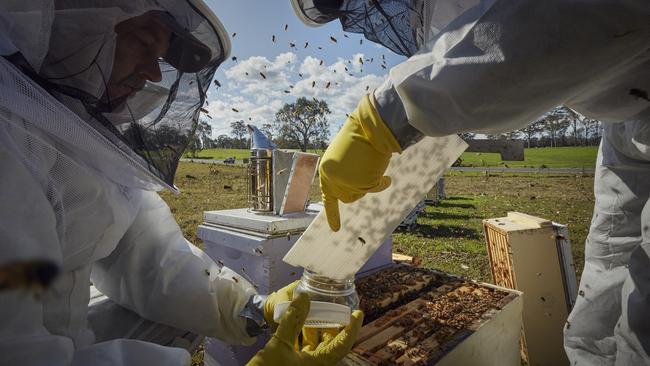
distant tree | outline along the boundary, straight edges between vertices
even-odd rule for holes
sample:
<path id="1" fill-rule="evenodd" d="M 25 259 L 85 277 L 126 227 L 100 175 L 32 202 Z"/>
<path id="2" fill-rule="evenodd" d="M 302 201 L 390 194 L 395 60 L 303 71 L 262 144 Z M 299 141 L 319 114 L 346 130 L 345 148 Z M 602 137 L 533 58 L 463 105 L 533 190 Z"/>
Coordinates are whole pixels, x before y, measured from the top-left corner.
<path id="1" fill-rule="evenodd" d="M 567 129 L 570 123 L 570 115 L 566 108 L 562 106 L 559 106 L 554 108 L 550 111 L 544 115 L 543 119 L 545 123 L 544 124 L 544 131 L 550 139 L 551 147 L 558 147 L 558 139 L 564 137 Z"/>
<path id="2" fill-rule="evenodd" d="M 211 138 L 208 137 L 203 140 L 203 148 L 206 149 L 211 149 L 216 147 L 215 144 L 215 140 Z"/>
<path id="3" fill-rule="evenodd" d="M 260 129 L 271 141 L 273 138 L 273 125 L 271 124 L 262 124 L 262 125 Z"/>
<path id="4" fill-rule="evenodd" d="M 464 140 L 473 140 L 475 138 L 476 134 L 471 132 L 465 132 L 458 135 Z"/>
<path id="5" fill-rule="evenodd" d="M 231 134 L 234 138 L 234 142 L 235 148 L 246 148 L 246 139 L 248 135 L 248 129 L 245 122 L 243 120 L 239 120 L 231 123 L 230 125 L 231 129 Z"/>
<path id="6" fill-rule="evenodd" d="M 544 129 L 544 124 L 545 122 L 543 118 L 542 118 L 535 121 L 519 131 L 523 136 L 526 141 L 528 149 L 531 147 L 531 143 L 535 138 L 541 134 Z"/>
<path id="7" fill-rule="evenodd" d="M 198 153 L 201 149 L 201 143 L 199 138 L 198 137 L 194 137 L 187 146 L 186 148 L 186 152 L 189 152 L 190 157 L 194 158 L 198 157 Z"/>
<path id="8" fill-rule="evenodd" d="M 210 124 L 206 121 L 204 120 L 200 120 L 197 126 L 197 128 L 196 135 L 200 138 L 201 142 L 202 148 L 206 148 L 206 144 L 210 139 L 210 137 L 212 133 L 212 128 Z"/>
<path id="9" fill-rule="evenodd" d="M 320 138 L 319 138 L 314 141 L 313 140 L 312 147 L 315 149 L 323 151 L 326 150 L 329 144 L 327 140 Z"/>
<path id="10" fill-rule="evenodd" d="M 228 149 L 230 148 L 234 148 L 234 140 L 230 136 L 223 134 L 218 136 L 215 140 L 215 146 L 218 148 L 224 148 Z"/>
<path id="11" fill-rule="evenodd" d="M 179 129 L 175 127 L 167 125 L 161 125 L 152 131 L 148 132 L 143 132 L 145 140 L 148 142 L 148 146 L 145 147 L 146 149 L 159 148 L 172 150 L 174 154 L 182 153 L 188 143 L 188 135 L 181 133 Z"/>
<path id="12" fill-rule="evenodd" d="M 596 145 L 600 142 L 601 134 L 601 122 L 595 119 L 585 117 L 583 118 L 584 130 L 584 141 L 585 145 Z"/>
<path id="13" fill-rule="evenodd" d="M 572 145 L 577 147 L 580 143 L 579 139 L 583 128 L 583 121 L 584 117 L 578 113 L 567 107 L 563 107 L 568 122 L 571 128 Z"/>
<path id="14" fill-rule="evenodd" d="M 522 134 L 520 131 L 516 130 L 514 131 L 510 131 L 502 134 L 502 137 L 508 140 L 519 140 Z"/>
<path id="15" fill-rule="evenodd" d="M 195 133 L 187 147 L 186 150 L 189 151 L 192 157 L 198 157 L 198 152 L 207 147 L 209 143 L 212 130 L 211 125 L 207 121 L 202 120 L 201 119 L 197 125 Z"/>
<path id="16" fill-rule="evenodd" d="M 301 97 L 294 103 L 287 103 L 276 113 L 274 121 L 278 135 L 276 140 L 280 142 L 285 142 L 289 144 L 294 144 L 302 151 L 315 147 L 315 143 L 329 140 L 329 124 L 327 116 L 331 113 L 325 100 L 311 99 Z"/>

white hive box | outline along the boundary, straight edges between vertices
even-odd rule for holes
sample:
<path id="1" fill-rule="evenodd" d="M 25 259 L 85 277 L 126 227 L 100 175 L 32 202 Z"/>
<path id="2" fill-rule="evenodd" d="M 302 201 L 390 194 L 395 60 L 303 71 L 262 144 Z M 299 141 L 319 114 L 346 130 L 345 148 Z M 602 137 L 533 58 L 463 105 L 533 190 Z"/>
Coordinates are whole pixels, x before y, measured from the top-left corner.
<path id="1" fill-rule="evenodd" d="M 534 366 L 569 365 L 563 346 L 563 327 L 574 302 L 577 290 L 575 271 L 566 227 L 547 220 L 516 212 L 510 212 L 507 217 L 484 220 L 484 229 L 494 282 L 498 285 L 522 291 L 526 299 L 523 314 L 523 328 L 522 347 L 529 365 Z"/>
<path id="2" fill-rule="evenodd" d="M 252 283 L 260 294 L 267 294 L 301 278 L 302 268 L 294 267 L 281 260 L 323 207 L 312 203 L 306 212 L 289 214 L 282 216 L 266 213 L 257 213 L 246 208 L 204 212 L 204 223 L 199 226 L 197 234 L 204 242 L 206 253 L 214 260 L 232 269 Z M 244 365 L 269 340 L 265 337 L 259 337 L 253 346 L 231 346 L 210 337 L 206 342 L 206 365 L 210 364 L 210 358 L 214 358 L 222 366 Z M 366 263 L 359 273 L 369 272 L 392 264 L 392 240 L 390 237 Z M 327 238 L 323 238 L 323 245 L 327 243 Z"/>

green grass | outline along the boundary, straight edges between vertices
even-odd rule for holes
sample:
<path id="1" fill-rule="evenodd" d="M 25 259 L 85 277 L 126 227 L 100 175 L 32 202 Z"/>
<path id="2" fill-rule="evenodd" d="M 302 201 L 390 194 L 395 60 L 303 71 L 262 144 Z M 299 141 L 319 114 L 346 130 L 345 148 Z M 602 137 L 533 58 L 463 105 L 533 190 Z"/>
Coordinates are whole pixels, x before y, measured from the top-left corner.
<path id="1" fill-rule="evenodd" d="M 506 216 L 508 211 L 518 211 L 548 219 L 568 225 L 574 258 L 579 276 L 582 270 L 584 255 L 584 241 L 587 235 L 593 207 L 593 177 L 583 176 L 506 176 L 502 175 L 480 176 L 457 172 L 446 176 L 446 188 L 448 199 L 443 201 L 437 206 L 427 206 L 425 214 L 418 218 L 416 229 L 410 232 L 401 230 L 396 231 L 393 236 L 395 251 L 422 258 L 425 266 L 483 281 L 492 281 L 483 234 L 482 219 Z"/>
<path id="2" fill-rule="evenodd" d="M 568 225 L 573 246 L 573 252 L 579 274 L 581 272 L 584 254 L 584 241 L 587 234 L 593 207 L 593 177 L 588 176 L 507 175 L 481 175 L 459 172 L 449 172 L 447 176 L 446 187 L 449 198 L 437 206 L 426 206 L 426 213 L 419 218 L 415 230 L 411 232 L 399 230 L 394 233 L 394 250 L 408 255 L 421 257 L 425 266 L 485 281 L 491 280 L 482 229 L 482 219 L 506 216 L 508 211 L 518 211 L 538 216 Z M 246 178 L 244 167 L 181 163 L 178 170 L 176 183 L 183 193 L 177 195 L 162 193 L 187 238 L 199 246 L 203 245 L 196 236 L 197 226 L 202 223 L 202 211 L 246 207 Z M 319 193 L 316 181 L 311 193 L 312 199 L 318 199 Z"/>
<path id="3" fill-rule="evenodd" d="M 542 167 L 555 168 L 594 168 L 597 151 L 597 147 L 569 147 L 547 148 L 533 148 L 525 150 L 525 161 L 512 161 L 502 162 L 499 153 L 482 153 L 466 152 L 462 154 L 463 166 L 476 167 L 492 166 L 499 167 L 506 165 L 510 167 L 529 167 L 538 168 Z M 250 157 L 250 151 L 247 149 L 206 149 L 197 153 L 198 157 L 202 159 L 209 159 L 222 160 L 229 157 L 234 157 L 239 160 Z M 310 150 L 309 152 L 316 153 L 322 155 L 323 150 Z M 190 157 L 187 153 L 183 157 Z"/>
<path id="4" fill-rule="evenodd" d="M 542 167 L 555 168 L 594 168 L 598 148 L 594 146 L 588 146 L 586 147 L 568 147 L 546 148 L 537 148 L 525 149 L 524 157 L 525 161 L 512 161 L 502 162 L 499 153 L 481 153 L 467 152 L 463 153 L 461 157 L 463 166 L 474 166 L 478 167 L 489 166 L 504 166 L 504 164 L 510 167 L 529 167 L 538 168 Z"/>

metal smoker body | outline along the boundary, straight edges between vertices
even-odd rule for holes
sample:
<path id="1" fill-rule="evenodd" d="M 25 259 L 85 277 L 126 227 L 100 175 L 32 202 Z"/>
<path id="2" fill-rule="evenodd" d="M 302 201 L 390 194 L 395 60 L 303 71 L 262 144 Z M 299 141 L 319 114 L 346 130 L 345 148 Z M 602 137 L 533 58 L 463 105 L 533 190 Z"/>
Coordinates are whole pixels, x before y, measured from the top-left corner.
<path id="1" fill-rule="evenodd" d="M 258 129 L 254 126 L 248 124 L 248 128 L 251 134 L 251 153 L 247 176 L 248 180 L 248 201 L 251 209 L 255 211 L 266 212 L 271 212 L 274 210 L 273 201 L 273 152 L 277 147 Z"/>

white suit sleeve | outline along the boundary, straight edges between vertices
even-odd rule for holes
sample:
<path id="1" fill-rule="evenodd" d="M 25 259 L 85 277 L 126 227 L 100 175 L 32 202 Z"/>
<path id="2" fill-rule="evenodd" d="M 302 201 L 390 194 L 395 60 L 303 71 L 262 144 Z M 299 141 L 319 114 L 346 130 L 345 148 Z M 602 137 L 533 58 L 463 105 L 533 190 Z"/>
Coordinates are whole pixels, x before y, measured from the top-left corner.
<path id="1" fill-rule="evenodd" d="M 118 340 L 96 344 L 76 350 L 72 338 L 62 335 L 52 334 L 44 324 L 44 310 L 42 296 L 35 295 L 32 291 L 19 289 L 10 290 L 4 289 L 0 294 L 0 365 L 56 366 L 73 365 L 124 366 L 150 364 L 169 366 L 189 365 L 190 355 L 183 349 L 159 346 L 154 344 L 129 340 Z M 0 140 L 4 141 L 0 146 L 0 203 L 0 265 L 19 261 L 46 260 L 61 265 L 61 250 L 56 227 L 56 215 L 41 186 L 11 150 L 15 141 L 5 137 L 0 125 Z"/>
<path id="2" fill-rule="evenodd" d="M 648 43 L 650 4 L 645 0 L 621 0 L 582 1 L 558 0 L 543 1 L 533 0 L 490 0 L 482 3 L 460 15 L 427 44 L 419 53 L 391 69 L 389 79 L 374 92 L 379 113 L 403 146 L 407 136 L 419 133 L 431 136 L 439 136 L 470 131 L 493 133 L 522 128 L 555 106 L 571 102 L 572 98 L 583 97 L 607 78 L 612 78 L 634 66 L 627 63 L 647 51 Z"/>
<path id="3" fill-rule="evenodd" d="M 226 267 L 221 268 L 204 253 L 189 243 L 183 236 L 166 203 L 154 192 L 144 191 L 140 210 L 135 220 L 111 255 L 95 263 L 93 267 L 91 278 L 95 286 L 115 302 L 134 311 L 146 319 L 205 335 L 219 338 L 231 344 L 250 344 L 255 340 L 246 333 L 246 320 L 239 315 L 249 299 L 256 291 L 248 282 Z"/>
<path id="4" fill-rule="evenodd" d="M 133 340 L 126 340 L 120 339 L 96 344 L 76 350 L 72 339 L 64 336 L 50 334 L 43 325 L 42 304 L 39 298 L 27 292 L 13 291 L 9 292 L 5 291 L 0 294 L 0 301 L 2 308 L 0 315 L 1 330 L 0 349 L 0 365 L 61 366 L 83 366 L 87 365 L 102 366 L 128 366 L 143 365 L 176 366 L 189 365 L 191 359 L 188 352 L 180 348 L 165 347 L 150 343 Z"/>

